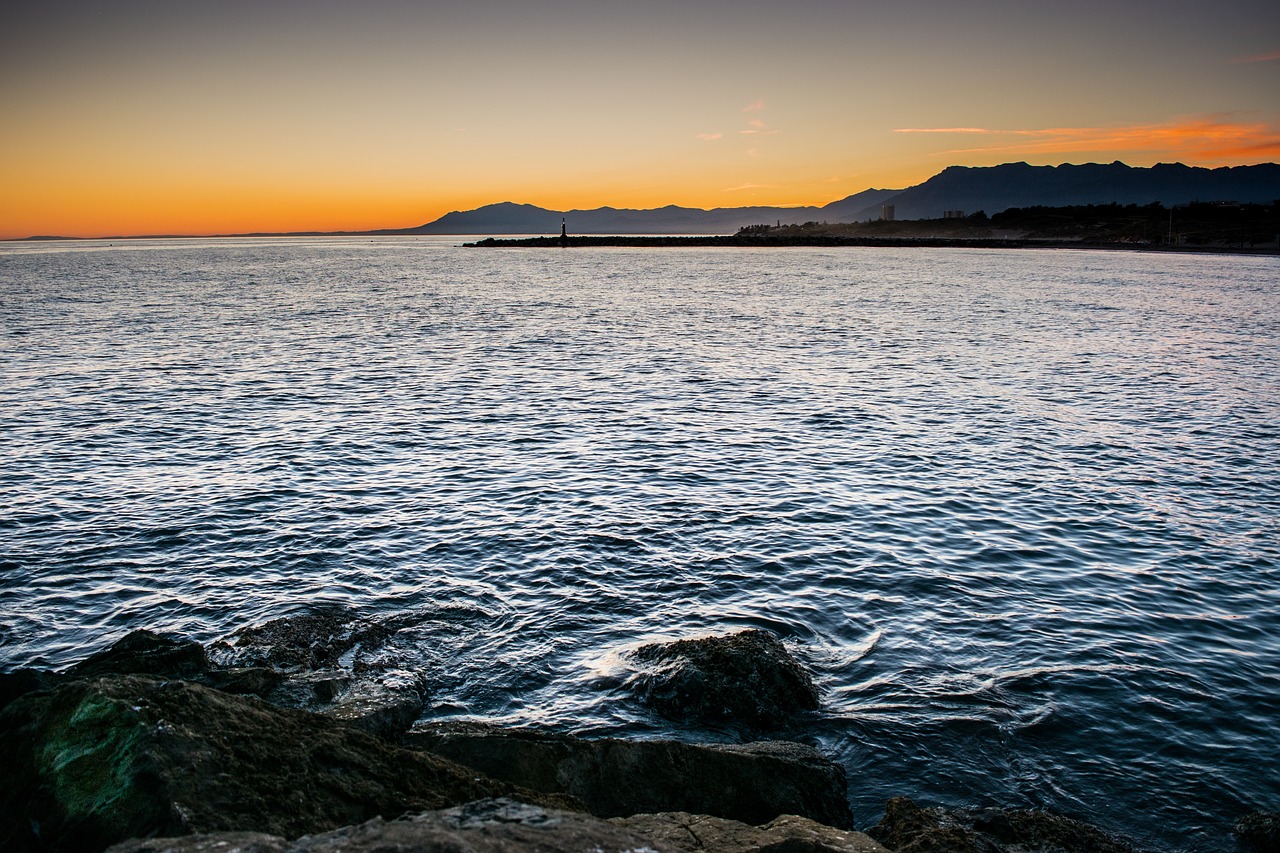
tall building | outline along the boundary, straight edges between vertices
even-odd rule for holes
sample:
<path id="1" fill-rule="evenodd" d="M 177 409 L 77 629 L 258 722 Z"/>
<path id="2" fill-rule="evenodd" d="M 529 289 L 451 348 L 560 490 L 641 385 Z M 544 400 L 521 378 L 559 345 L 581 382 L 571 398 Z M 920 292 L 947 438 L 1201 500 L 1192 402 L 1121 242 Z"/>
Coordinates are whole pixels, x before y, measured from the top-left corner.
<path id="1" fill-rule="evenodd" d="M 895 205 L 882 205 L 880 219 L 882 221 L 894 221 L 895 217 Z"/>

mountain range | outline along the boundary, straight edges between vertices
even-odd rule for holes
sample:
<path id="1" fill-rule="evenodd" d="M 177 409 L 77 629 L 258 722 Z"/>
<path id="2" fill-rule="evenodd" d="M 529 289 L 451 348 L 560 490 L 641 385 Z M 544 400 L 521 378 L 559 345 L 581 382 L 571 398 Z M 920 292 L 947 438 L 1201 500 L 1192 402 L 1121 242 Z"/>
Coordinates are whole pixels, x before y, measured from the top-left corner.
<path id="1" fill-rule="evenodd" d="M 573 234 L 726 234 L 754 224 L 801 224 L 807 222 L 858 222 L 880 218 L 884 205 L 893 205 L 896 219 L 941 219 L 946 211 L 997 213 L 1013 207 L 1161 203 L 1167 206 L 1199 201 L 1231 201 L 1241 203 L 1269 203 L 1280 199 L 1280 163 L 1210 169 L 1179 164 L 1159 164 L 1152 167 L 1132 167 L 1122 163 L 1040 166 L 1019 162 L 989 167 L 952 166 L 920 184 L 903 189 L 869 189 L 819 207 L 750 207 L 702 209 L 673 206 L 643 210 L 604 207 L 588 210 L 555 211 L 531 205 L 502 202 L 467 211 L 456 211 L 418 227 L 381 232 L 415 234 L 558 234 L 562 221 Z"/>

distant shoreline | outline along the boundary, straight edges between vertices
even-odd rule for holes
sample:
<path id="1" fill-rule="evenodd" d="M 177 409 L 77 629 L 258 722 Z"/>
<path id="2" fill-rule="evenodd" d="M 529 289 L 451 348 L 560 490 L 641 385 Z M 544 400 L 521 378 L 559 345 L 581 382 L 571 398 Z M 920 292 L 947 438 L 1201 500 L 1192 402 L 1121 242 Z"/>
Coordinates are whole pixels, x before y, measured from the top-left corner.
<path id="1" fill-rule="evenodd" d="M 1008 238 L 855 237 L 824 234 L 770 236 L 755 234 L 712 236 L 570 236 L 564 239 L 553 236 L 509 239 L 492 237 L 462 245 L 468 248 L 522 248 L 629 247 L 740 247 L 763 248 L 811 247 L 955 248 L 996 249 L 1068 249 L 1119 250 L 1171 254 L 1241 254 L 1280 256 L 1280 248 L 1274 246 L 1239 247 L 1183 245 L 1174 246 L 1133 243 Z"/>
<path id="2" fill-rule="evenodd" d="M 825 233 L 801 233 L 779 234 L 742 233 L 731 235 L 672 235 L 668 236 L 586 235 L 568 236 L 564 241 L 558 236 L 530 237 L 492 237 L 460 244 L 464 248 L 580 248 L 603 247 L 666 248 L 734 247 L 751 248 L 834 247 L 900 248 L 1038 249 L 1116 250 L 1162 254 L 1223 254 L 1280 257 L 1280 248 L 1274 245 L 1236 246 L 1180 244 L 1175 246 L 1153 243 L 1022 238 L 961 237 L 862 237 Z M 0 243 L 92 242 L 111 240 L 250 239 L 360 237 L 465 237 L 474 235 L 422 234 L 383 231 L 379 232 L 307 232 L 222 235 L 158 235 L 126 237 L 91 237 L 37 236 L 4 240 Z"/>

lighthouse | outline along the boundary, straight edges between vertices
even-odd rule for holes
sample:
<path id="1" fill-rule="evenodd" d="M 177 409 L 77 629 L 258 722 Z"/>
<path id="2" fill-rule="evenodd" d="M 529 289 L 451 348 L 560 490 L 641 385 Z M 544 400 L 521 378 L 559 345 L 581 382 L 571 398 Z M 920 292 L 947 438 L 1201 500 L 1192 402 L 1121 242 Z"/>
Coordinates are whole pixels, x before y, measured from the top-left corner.
<path id="1" fill-rule="evenodd" d="M 560 247 L 568 247 L 568 240 L 566 226 L 566 222 L 564 218 L 562 218 L 562 228 L 559 243 Z"/>

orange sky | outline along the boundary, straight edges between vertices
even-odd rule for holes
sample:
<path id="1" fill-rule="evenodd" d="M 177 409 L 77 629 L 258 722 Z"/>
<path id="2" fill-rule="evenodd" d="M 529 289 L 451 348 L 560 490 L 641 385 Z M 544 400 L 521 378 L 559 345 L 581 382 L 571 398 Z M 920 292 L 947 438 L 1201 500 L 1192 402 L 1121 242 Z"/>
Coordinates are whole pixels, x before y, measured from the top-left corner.
<path id="1" fill-rule="evenodd" d="M 509 200 L 556 208 L 822 204 L 870 187 L 906 187 L 955 164 L 1106 162 L 1232 165 L 1280 160 L 1280 3 L 1133 2 L 1118 10 L 1108 3 L 865 3 L 806 0 L 760 3 L 483 2 L 442 10 L 410 2 L 167 2 L 120 0 L 113 3 L 51 2 L 0 11 L 0 237 L 361 229 L 421 225 L 449 211 Z"/>

